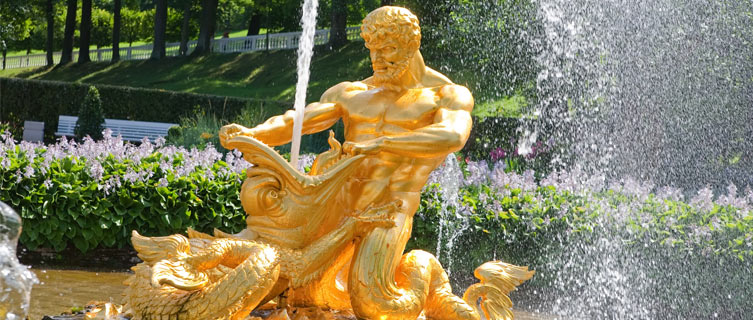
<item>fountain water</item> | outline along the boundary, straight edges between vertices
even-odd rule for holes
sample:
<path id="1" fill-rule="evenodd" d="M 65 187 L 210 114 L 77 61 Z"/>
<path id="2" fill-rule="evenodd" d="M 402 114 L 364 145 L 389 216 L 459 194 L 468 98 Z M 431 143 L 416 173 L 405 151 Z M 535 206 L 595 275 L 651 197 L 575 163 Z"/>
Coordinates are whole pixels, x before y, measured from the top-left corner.
<path id="1" fill-rule="evenodd" d="M 291 163 L 294 168 L 298 168 L 298 162 L 303 121 L 306 95 L 310 72 L 310 66 L 313 49 L 316 23 L 316 19 L 318 4 L 318 0 L 305 0 L 302 9 L 302 18 L 301 23 L 303 30 L 299 43 L 297 65 L 297 81 L 294 107 L 296 114 L 294 124 L 291 151 Z"/>
<path id="2" fill-rule="evenodd" d="M 0 318 L 11 320 L 20 320 L 25 318 L 29 311 L 29 306 L 31 289 L 34 284 L 38 282 L 35 276 L 27 267 L 20 264 L 16 256 L 16 247 L 19 236 L 21 232 L 21 220 L 14 210 L 4 203 L 0 201 Z"/>
<path id="3" fill-rule="evenodd" d="M 463 179 L 463 173 L 454 154 L 449 154 L 445 160 L 444 164 L 433 173 L 430 183 L 438 183 L 441 187 L 441 193 L 444 204 L 441 208 L 439 219 L 437 246 L 435 255 L 438 260 L 444 261 L 445 270 L 450 278 L 451 274 L 452 264 L 452 259 L 443 260 L 442 255 L 443 251 L 446 251 L 446 256 L 451 258 L 454 247 L 454 243 L 457 238 L 467 227 L 467 220 L 460 211 L 458 203 L 460 184 Z"/>
<path id="4" fill-rule="evenodd" d="M 541 68 L 535 81 L 540 100 L 533 110 L 541 115 L 541 133 L 567 145 L 569 160 L 562 163 L 576 164 L 593 171 L 603 171 L 617 179 L 629 176 L 642 180 L 650 180 L 660 185 L 672 185 L 692 190 L 708 184 L 723 188 L 730 182 L 743 186 L 753 182 L 753 111 L 750 104 L 753 99 L 753 29 L 752 4 L 748 1 L 642 1 L 538 0 L 543 38 L 534 40 L 542 49 L 535 59 Z"/>
<path id="5" fill-rule="evenodd" d="M 551 169 L 563 169 L 568 178 L 556 184 L 557 190 L 580 186 L 579 191 L 604 217 L 593 226 L 593 232 L 570 237 L 548 239 L 556 249 L 541 253 L 539 262 L 515 261 L 539 267 L 531 289 L 516 305 L 560 315 L 579 315 L 590 318 L 656 319 L 721 317 L 744 318 L 751 310 L 742 303 L 751 292 L 737 282 L 750 280 L 753 269 L 748 258 L 731 258 L 709 249 L 708 244 L 716 240 L 709 233 L 724 224 L 716 219 L 699 226 L 678 226 L 682 232 L 691 233 L 699 245 L 682 252 L 671 241 L 659 242 L 647 235 L 633 234 L 624 228 L 625 223 L 652 224 L 642 201 L 653 196 L 660 202 L 680 199 L 692 204 L 692 212 L 707 214 L 741 197 L 739 190 L 753 184 L 753 32 L 753 4 L 749 1 L 648 1 L 536 0 L 528 1 L 474 2 L 459 5 L 446 0 L 437 13 L 453 12 L 435 21 L 434 35 L 427 31 L 427 38 L 442 38 L 442 47 L 451 49 L 434 55 L 444 59 L 431 60 L 449 72 L 472 73 L 469 81 L 481 104 L 515 92 L 528 98 L 517 140 L 520 153 L 525 153 L 538 141 L 552 139 L 559 149 Z M 607 201 L 598 194 L 618 192 L 631 199 L 627 204 Z M 469 236 L 461 236 L 457 243 L 470 243 L 455 252 L 466 252 L 478 243 Z M 750 205 L 741 205 L 736 217 L 750 216 Z M 668 217 L 665 232 L 676 232 L 677 225 Z M 593 177 L 601 177 L 600 186 L 589 184 Z M 548 278 L 552 286 L 535 288 Z M 516 239 L 508 239 L 509 246 L 516 246 Z M 459 253 L 452 260 L 468 258 Z M 710 201 L 717 195 L 717 207 Z"/>

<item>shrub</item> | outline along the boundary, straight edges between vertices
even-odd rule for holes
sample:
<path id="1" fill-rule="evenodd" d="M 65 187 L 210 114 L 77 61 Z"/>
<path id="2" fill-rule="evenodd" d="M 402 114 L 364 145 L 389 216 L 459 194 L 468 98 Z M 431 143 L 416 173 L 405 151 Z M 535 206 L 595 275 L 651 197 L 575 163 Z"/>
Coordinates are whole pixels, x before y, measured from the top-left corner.
<path id="1" fill-rule="evenodd" d="M 261 123 L 274 114 L 263 108 L 245 107 L 235 118 L 221 119 L 214 114 L 208 113 L 200 107 L 196 106 L 191 116 L 181 118 L 180 125 L 173 128 L 168 134 L 167 143 L 188 148 L 195 147 L 202 149 L 209 145 L 216 146 L 222 154 L 228 151 L 220 147 L 218 133 L 222 126 L 229 123 L 236 123 L 248 127 L 252 127 Z M 303 136 L 301 142 L 301 154 L 310 153 L 319 153 L 329 150 L 328 137 L 329 129 L 319 133 Z M 335 132 L 335 136 L 338 141 L 344 141 L 344 128 L 341 121 L 330 128 Z M 290 144 L 275 147 L 282 154 L 290 154 Z"/>
<path id="2" fill-rule="evenodd" d="M 242 174 L 248 164 L 232 152 L 224 158 L 212 148 L 201 151 L 162 145 L 163 140 L 154 145 L 145 140 L 140 146 L 130 145 L 108 135 L 99 143 L 87 138 L 81 144 L 63 139 L 59 143 L 46 147 L 25 142 L 17 145 L 6 134 L 0 146 L 0 199 L 18 210 L 24 220 L 24 231 L 19 242 L 32 250 L 41 247 L 52 248 L 59 251 L 72 246 L 84 252 L 96 247 L 128 247 L 131 229 L 150 235 L 163 235 L 184 232 L 188 226 L 209 233 L 214 227 L 230 232 L 239 232 L 245 225 L 245 218 L 238 195 Z"/>
<path id="3" fill-rule="evenodd" d="M 220 152 L 226 152 L 226 150 L 220 146 L 218 134 L 223 122 L 213 114 L 208 114 L 197 106 L 192 116 L 181 118 L 179 126 L 174 127 L 168 132 L 167 143 L 177 146 L 188 148 L 197 147 L 195 148 L 204 149 L 208 146 L 215 146 L 220 149 Z"/>
<path id="4" fill-rule="evenodd" d="M 94 87 L 90 85 L 87 95 L 84 100 L 78 113 L 78 119 L 74 131 L 76 137 L 80 140 L 89 135 L 93 140 L 98 140 L 102 139 L 102 135 L 104 119 L 101 101 L 98 90 Z"/>

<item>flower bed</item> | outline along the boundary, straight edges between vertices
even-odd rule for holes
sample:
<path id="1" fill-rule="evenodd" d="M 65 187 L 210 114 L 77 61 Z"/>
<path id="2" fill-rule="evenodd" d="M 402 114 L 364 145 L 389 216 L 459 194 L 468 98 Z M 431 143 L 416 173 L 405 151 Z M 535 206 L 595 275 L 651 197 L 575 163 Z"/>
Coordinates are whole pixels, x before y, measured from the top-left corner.
<path id="1" fill-rule="evenodd" d="M 183 232 L 189 227 L 205 231 L 215 228 L 236 232 L 245 227 L 245 215 L 241 209 L 238 193 L 241 181 L 240 176 L 248 165 L 235 153 L 229 153 L 224 158 L 213 148 L 188 150 L 145 141 L 139 146 L 128 144 L 116 138 L 106 138 L 98 143 L 88 139 L 79 144 L 65 139 L 56 144 L 48 146 L 23 142 L 18 145 L 6 134 L 0 147 L 0 199 L 18 210 L 24 221 L 24 231 L 19 242 L 31 249 L 46 247 L 60 251 L 71 245 L 83 252 L 96 247 L 123 247 L 129 245 L 130 232 L 135 229 L 146 235 L 163 235 Z"/>

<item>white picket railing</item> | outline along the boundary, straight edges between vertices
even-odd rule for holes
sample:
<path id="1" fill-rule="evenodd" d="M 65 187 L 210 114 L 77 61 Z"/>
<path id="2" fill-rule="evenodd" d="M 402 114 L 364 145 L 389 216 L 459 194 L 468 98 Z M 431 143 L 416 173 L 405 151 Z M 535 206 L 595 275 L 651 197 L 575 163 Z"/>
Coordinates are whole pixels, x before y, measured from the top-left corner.
<path id="1" fill-rule="evenodd" d="M 214 39 L 211 46 L 211 52 L 225 53 L 244 52 L 270 50 L 293 49 L 298 47 L 301 32 L 289 32 L 287 33 L 267 34 L 243 37 Z M 46 54 L 29 55 L 8 57 L 4 60 L 6 69 L 42 66 L 46 65 Z M 151 43 L 146 45 L 120 48 L 120 54 L 121 60 L 145 60 L 150 58 L 153 46 Z M 112 56 L 112 48 L 90 50 L 90 57 L 93 62 L 110 61 Z M 315 37 L 315 44 L 319 45 L 329 43 L 330 29 L 316 30 Z M 179 56 L 180 42 L 166 43 L 166 56 Z M 348 27 L 347 32 L 347 39 L 352 40 L 360 39 L 360 27 Z M 196 48 L 197 40 L 188 41 L 188 55 Z M 53 60 L 56 65 L 60 60 L 61 53 L 56 51 L 53 55 Z M 73 51 L 73 62 L 78 60 L 78 51 Z"/>

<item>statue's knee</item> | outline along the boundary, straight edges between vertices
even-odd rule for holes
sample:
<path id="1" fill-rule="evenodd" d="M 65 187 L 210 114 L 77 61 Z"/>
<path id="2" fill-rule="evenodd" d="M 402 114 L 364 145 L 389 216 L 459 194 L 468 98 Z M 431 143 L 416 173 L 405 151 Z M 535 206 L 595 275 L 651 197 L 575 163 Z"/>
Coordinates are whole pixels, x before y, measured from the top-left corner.
<path id="1" fill-rule="evenodd" d="M 407 253 L 403 255 L 403 259 L 406 260 L 422 260 L 422 261 L 434 259 L 435 257 L 431 253 L 421 250 L 412 250 Z"/>
<path id="2" fill-rule="evenodd" d="M 403 269 L 408 268 L 420 268 L 429 266 L 432 262 L 436 260 L 433 254 L 422 250 L 412 250 L 405 254 L 404 254 L 398 267 Z"/>

